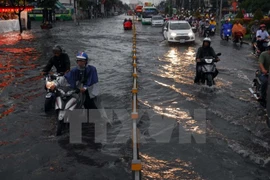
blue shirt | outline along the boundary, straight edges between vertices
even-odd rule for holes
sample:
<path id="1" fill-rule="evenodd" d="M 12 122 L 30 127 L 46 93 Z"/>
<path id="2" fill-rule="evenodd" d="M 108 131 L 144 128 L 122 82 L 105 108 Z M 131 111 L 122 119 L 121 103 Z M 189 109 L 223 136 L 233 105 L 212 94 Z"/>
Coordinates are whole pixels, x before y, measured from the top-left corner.
<path id="1" fill-rule="evenodd" d="M 264 40 L 268 38 L 269 36 L 268 32 L 266 30 L 262 31 L 263 30 L 258 30 L 256 34 L 256 37 L 261 36 L 261 39 Z"/>

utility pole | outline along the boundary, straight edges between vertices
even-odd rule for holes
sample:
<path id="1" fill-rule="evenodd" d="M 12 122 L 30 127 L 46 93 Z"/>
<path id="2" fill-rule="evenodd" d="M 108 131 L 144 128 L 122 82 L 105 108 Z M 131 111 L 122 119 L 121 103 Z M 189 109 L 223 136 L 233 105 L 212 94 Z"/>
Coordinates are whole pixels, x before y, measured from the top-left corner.
<path id="1" fill-rule="evenodd" d="M 219 20 L 218 24 L 219 22 L 219 30 L 221 30 L 221 23 L 222 11 L 223 7 L 222 9 L 223 0 L 220 0 L 220 9 Z"/>

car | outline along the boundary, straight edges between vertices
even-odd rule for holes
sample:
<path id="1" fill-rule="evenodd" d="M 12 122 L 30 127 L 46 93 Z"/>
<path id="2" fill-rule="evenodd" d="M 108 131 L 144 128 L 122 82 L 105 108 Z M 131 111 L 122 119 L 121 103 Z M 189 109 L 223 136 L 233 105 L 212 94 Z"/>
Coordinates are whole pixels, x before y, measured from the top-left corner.
<path id="1" fill-rule="evenodd" d="M 164 18 L 162 16 L 158 15 L 156 16 L 152 16 L 151 21 L 151 25 L 154 26 L 163 26 L 164 22 Z"/>
<path id="2" fill-rule="evenodd" d="M 190 25 L 187 21 L 177 20 L 170 20 L 166 22 L 163 28 L 163 33 L 164 39 L 168 41 L 168 43 L 177 42 L 183 43 L 188 42 L 195 42 L 195 35 Z"/>

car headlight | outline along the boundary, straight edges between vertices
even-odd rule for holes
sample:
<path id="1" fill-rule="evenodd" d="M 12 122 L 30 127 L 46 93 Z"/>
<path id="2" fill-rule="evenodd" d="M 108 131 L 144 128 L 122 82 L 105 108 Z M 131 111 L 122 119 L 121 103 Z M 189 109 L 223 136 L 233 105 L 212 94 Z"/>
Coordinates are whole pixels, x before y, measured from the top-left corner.
<path id="1" fill-rule="evenodd" d="M 191 32 L 187 34 L 189 35 L 187 36 L 193 36 L 193 33 Z"/>
<path id="2" fill-rule="evenodd" d="M 171 36 L 174 37 L 178 34 L 175 33 L 171 33 Z"/>

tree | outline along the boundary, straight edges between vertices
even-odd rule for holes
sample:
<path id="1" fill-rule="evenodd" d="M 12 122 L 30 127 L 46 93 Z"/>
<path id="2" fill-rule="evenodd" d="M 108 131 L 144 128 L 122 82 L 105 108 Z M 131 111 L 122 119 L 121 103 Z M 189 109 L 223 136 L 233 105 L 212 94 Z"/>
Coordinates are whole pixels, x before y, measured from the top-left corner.
<path id="1" fill-rule="evenodd" d="M 263 19 L 264 15 L 263 17 L 263 11 L 262 13 L 261 9 L 257 9 L 255 13 L 254 14 L 253 21 L 256 20 L 261 21 L 259 20 Z"/>
<path id="2" fill-rule="evenodd" d="M 21 12 L 25 10 L 27 2 L 25 1 L 27 0 L 9 0 L 10 5 L 14 8 L 16 8 L 17 5 L 18 9 L 19 10 L 14 10 L 14 12 L 17 16 L 18 15 L 19 24 L 20 32 L 21 34 L 23 31 L 21 20 Z"/>
<path id="3" fill-rule="evenodd" d="M 240 19 L 244 18 L 244 16 L 241 9 L 240 9 L 235 17 L 235 18 Z"/>
<path id="4" fill-rule="evenodd" d="M 38 3 L 39 8 L 40 7 L 47 8 L 54 8 L 55 4 L 56 4 L 57 0 L 39 0 Z"/>
<path id="5" fill-rule="evenodd" d="M 241 3 L 240 7 L 244 9 L 249 12 L 254 12 L 258 9 L 261 9 L 263 13 L 268 13 L 269 9 L 270 9 L 270 5 L 269 0 L 245 0 Z"/>

